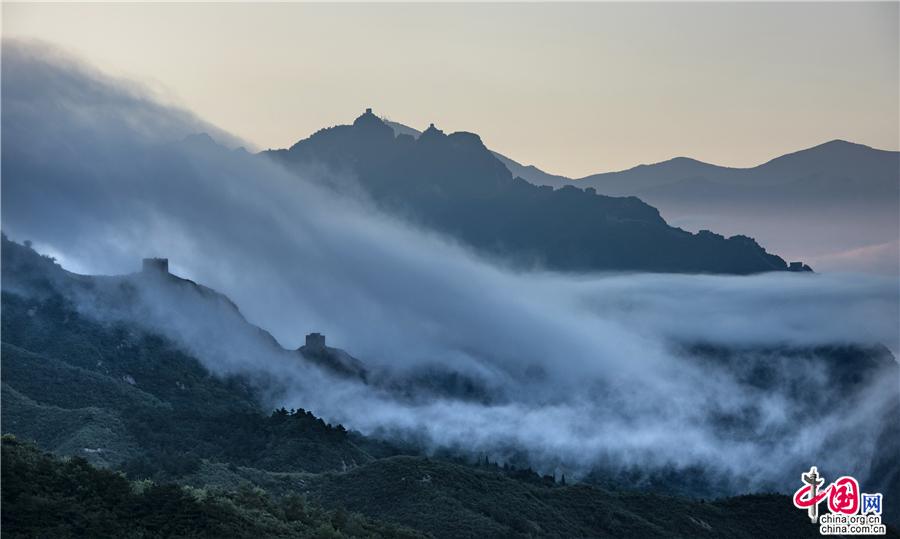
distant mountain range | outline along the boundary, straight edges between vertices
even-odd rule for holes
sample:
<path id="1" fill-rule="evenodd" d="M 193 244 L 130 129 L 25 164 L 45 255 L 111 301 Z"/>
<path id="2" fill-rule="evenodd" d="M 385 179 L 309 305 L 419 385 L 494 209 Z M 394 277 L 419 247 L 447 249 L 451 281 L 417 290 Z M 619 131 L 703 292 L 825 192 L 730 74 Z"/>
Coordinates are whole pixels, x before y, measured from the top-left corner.
<path id="1" fill-rule="evenodd" d="M 838 194 L 859 198 L 878 197 L 898 191 L 897 175 L 900 153 L 874 149 L 870 147 L 841 140 L 834 140 L 811 148 L 784 155 L 752 168 L 732 168 L 713 165 L 685 157 L 681 157 L 650 165 L 642 165 L 623 171 L 591 175 L 576 181 L 610 194 L 623 195 L 632 192 L 646 192 L 663 186 L 677 184 L 692 179 L 704 178 L 721 185 L 774 188 L 781 189 L 792 184 L 793 192 L 799 193 L 814 187 L 819 197 L 830 198 Z M 808 185 L 796 185 L 804 181 Z"/>
<path id="2" fill-rule="evenodd" d="M 494 152 L 495 156 L 515 175 L 533 184 L 560 188 L 566 186 L 595 189 L 598 193 L 611 196 L 635 196 L 659 209 L 663 217 L 672 224 L 693 231 L 711 229 L 723 234 L 748 234 L 775 252 L 808 262 L 819 270 L 861 270 L 896 275 L 900 273 L 900 152 L 880 150 L 846 141 L 834 140 L 817 146 L 778 157 L 752 168 L 723 167 L 684 157 L 678 157 L 658 163 L 641 165 L 622 171 L 596 174 L 576 179 L 550 173 Z M 395 122 L 387 122 L 396 132 L 417 136 L 417 130 Z"/>
<path id="3" fill-rule="evenodd" d="M 351 124 L 327 128 L 285 150 L 271 150 L 264 153 L 298 171 L 312 173 L 322 167 L 355 176 L 361 189 L 384 209 L 454 237 L 484 253 L 504 259 L 522 267 L 539 267 L 567 271 L 638 271 L 746 274 L 790 269 L 783 259 L 767 252 L 750 238 L 739 234 L 729 238 L 707 231 L 692 233 L 669 226 L 656 209 L 634 197 L 608 197 L 570 185 L 557 190 L 544 186 L 536 186 L 511 173 L 509 167 L 521 166 L 488 150 L 477 135 L 464 132 L 445 134 L 433 125 L 421 134 L 396 124 L 388 125 L 369 110 Z"/>
<path id="4" fill-rule="evenodd" d="M 681 158 L 616 173 L 594 175 L 575 182 L 590 185 L 605 193 L 634 195 L 658 207 L 667 218 L 688 229 L 711 227 L 724 233 L 750 233 L 775 251 L 808 261 L 821 271 L 858 270 L 896 275 L 900 273 L 900 154 L 842 141 L 833 141 L 815 147 L 779 157 L 756 167 L 744 169 L 726 168 Z"/>

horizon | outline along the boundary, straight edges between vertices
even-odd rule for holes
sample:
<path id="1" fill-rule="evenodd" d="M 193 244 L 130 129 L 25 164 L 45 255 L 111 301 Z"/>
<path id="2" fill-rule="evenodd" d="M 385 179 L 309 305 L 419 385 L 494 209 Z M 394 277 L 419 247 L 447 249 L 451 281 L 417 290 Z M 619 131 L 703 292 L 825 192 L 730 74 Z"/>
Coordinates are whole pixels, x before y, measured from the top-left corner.
<path id="1" fill-rule="evenodd" d="M 464 130 L 479 134 L 491 150 L 550 173 L 576 178 L 684 157 L 731 168 L 749 168 L 784 154 L 839 139 L 890 151 L 900 151 L 898 51 L 897 3 L 727 4 L 598 4 L 427 4 L 373 5 L 268 4 L 264 6 L 152 4 L 4 4 L 3 37 L 44 40 L 117 78 L 137 81 L 151 89 L 156 97 L 186 109 L 247 142 L 251 149 L 284 148 L 326 126 L 346 123 L 348 112 L 370 107 L 409 126 L 437 125 L 448 132 Z"/>
<path id="2" fill-rule="evenodd" d="M 841 143 L 856 146 L 861 146 L 871 150 L 898 153 L 900 150 L 894 150 L 877 147 L 842 138 L 834 138 L 805 147 L 778 151 L 773 155 L 756 163 L 745 166 L 730 166 L 698 159 L 690 155 L 678 155 L 651 162 L 637 162 L 624 168 L 589 174 L 585 176 L 573 177 L 558 173 L 552 170 L 545 170 L 515 156 L 503 154 L 504 156 L 517 162 L 523 166 L 534 166 L 545 173 L 566 177 L 570 180 L 576 181 L 600 174 L 604 174 L 624 172 L 638 167 L 659 165 L 673 160 L 685 159 L 707 165 L 723 168 L 742 170 L 753 169 L 781 157 L 787 156 L 835 143 Z M 393 119 L 389 116 L 380 114 L 372 107 L 372 112 L 383 122 L 394 123 L 421 133 L 422 129 Z M 478 135 L 477 132 L 462 129 L 458 131 L 444 131 L 448 134 L 456 132 L 468 132 Z M 315 134 L 314 132 L 297 140 L 304 140 Z M 348 125 L 352 122 L 333 125 Z M 281 148 L 268 148 L 268 150 L 276 150 Z M 440 125 L 435 124 L 436 128 L 441 129 Z M 488 146 L 488 150 L 497 151 Z"/>

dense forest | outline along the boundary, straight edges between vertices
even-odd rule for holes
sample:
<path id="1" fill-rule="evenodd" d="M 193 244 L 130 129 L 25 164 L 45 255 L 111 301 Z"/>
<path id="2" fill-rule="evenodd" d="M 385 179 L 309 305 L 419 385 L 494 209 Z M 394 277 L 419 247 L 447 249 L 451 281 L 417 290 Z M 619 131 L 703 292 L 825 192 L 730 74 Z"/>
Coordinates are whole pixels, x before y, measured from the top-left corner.
<path id="1" fill-rule="evenodd" d="M 129 481 L 122 473 L 96 468 L 80 457 L 60 460 L 41 452 L 33 446 L 6 434 L 2 440 L 3 532 L 6 537 L 91 537 L 95 538 L 230 537 L 239 538 L 288 537 L 321 538 L 382 537 L 413 538 L 425 535 L 403 527 L 375 521 L 343 509 L 327 510 L 297 494 L 274 498 L 263 490 L 246 483 L 235 491 L 195 488 L 170 483 L 160 484 L 149 481 Z"/>

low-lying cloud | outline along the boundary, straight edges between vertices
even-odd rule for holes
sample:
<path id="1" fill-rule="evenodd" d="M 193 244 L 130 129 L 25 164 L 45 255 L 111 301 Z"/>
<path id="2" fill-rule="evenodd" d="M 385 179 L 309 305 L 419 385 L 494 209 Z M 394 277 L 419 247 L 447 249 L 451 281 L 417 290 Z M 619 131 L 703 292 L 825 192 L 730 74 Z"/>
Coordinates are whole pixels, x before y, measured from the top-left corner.
<path id="1" fill-rule="evenodd" d="M 252 335 L 232 330 L 240 322 L 205 310 L 172 312 L 164 290 L 149 290 L 135 320 L 176 339 L 215 372 L 269 373 L 279 380 L 268 404 L 303 408 L 366 433 L 417 438 L 431 447 L 457 447 L 502 458 L 519 451 L 544 470 L 585 471 L 595 466 L 701 468 L 722 476 L 740 470 L 747 485 L 729 485 L 731 491 L 791 483 L 811 459 L 845 473 L 867 474 L 880 430 L 878 422 L 899 391 L 895 369 L 870 381 L 867 392 L 840 396 L 841 409 L 808 410 L 809 396 L 795 392 L 801 386 L 826 402 L 836 381 L 817 378 L 816 353 L 790 355 L 777 350 L 851 343 L 882 343 L 898 351 L 897 280 L 855 275 L 770 274 L 748 277 L 631 274 L 579 276 L 537 271 L 521 272 L 476 255 L 451 240 L 385 215 L 363 200 L 336 194 L 311 177 L 300 178 L 262 157 L 227 149 L 193 133 L 210 131 L 217 140 L 225 136 L 192 115 L 160 105 L 147 96 L 41 47 L 3 42 L 2 227 L 15 240 L 31 239 L 38 250 L 55 255 L 67 268 L 86 273 L 118 274 L 136 271 L 142 256 L 167 256 L 174 272 L 227 294 L 250 321 L 271 332 L 286 348 L 297 348 L 308 331 L 320 331 L 388 379 L 403 380 L 435 371 L 458 373 L 483 385 L 493 399 L 465 399 L 447 395 L 413 399 L 392 390 L 390 384 L 368 384 L 331 377 L 299 362 L 285 362 Z M 690 347 L 698 342 L 739 351 L 733 363 L 709 361 Z M 764 386 L 753 383 L 751 369 L 759 364 L 778 365 L 780 377 Z"/>

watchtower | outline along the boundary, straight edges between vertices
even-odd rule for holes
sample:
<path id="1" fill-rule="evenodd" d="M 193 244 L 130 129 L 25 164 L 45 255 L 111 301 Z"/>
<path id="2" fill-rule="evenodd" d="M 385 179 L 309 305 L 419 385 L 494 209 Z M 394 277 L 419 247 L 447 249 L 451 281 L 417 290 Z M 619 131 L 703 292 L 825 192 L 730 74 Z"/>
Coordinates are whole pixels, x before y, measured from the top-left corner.
<path id="1" fill-rule="evenodd" d="M 319 333 L 315 332 L 306 335 L 305 341 L 305 345 L 307 349 L 315 351 L 325 350 L 325 336 Z"/>
<path id="2" fill-rule="evenodd" d="M 168 258 L 144 258 L 142 268 L 143 273 L 148 274 L 168 274 Z"/>

